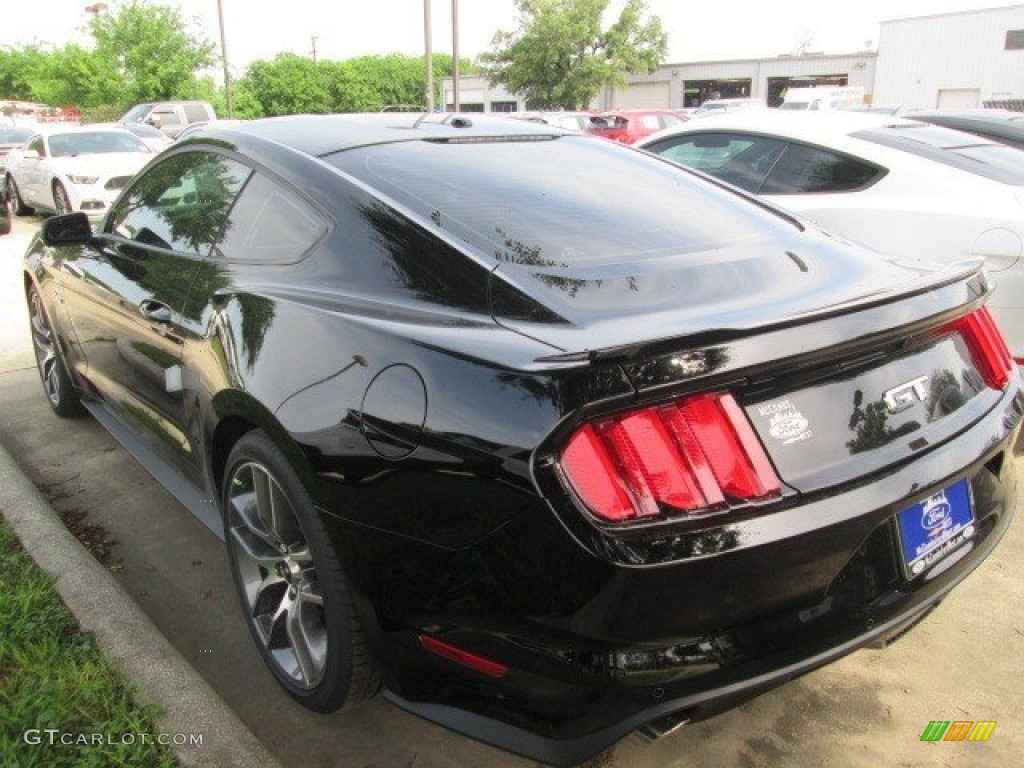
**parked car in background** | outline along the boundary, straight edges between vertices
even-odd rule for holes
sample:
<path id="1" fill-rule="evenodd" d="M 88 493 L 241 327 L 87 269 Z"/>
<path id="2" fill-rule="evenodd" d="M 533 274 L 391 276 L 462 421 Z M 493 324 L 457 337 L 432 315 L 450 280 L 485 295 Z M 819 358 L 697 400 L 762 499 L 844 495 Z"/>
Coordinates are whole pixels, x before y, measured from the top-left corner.
<path id="1" fill-rule="evenodd" d="M 278 117 L 205 132 L 166 151 L 131 183 L 96 233 L 80 213 L 47 220 L 25 256 L 24 276 L 33 344 L 45 396 L 58 416 L 89 410 L 224 539 L 244 618 L 266 666 L 293 699 L 316 712 L 372 697 L 383 681 L 393 702 L 428 719 L 555 766 L 582 763 L 639 727 L 656 734 L 714 714 L 873 642 L 898 636 L 914 625 L 989 556 L 1010 525 L 1017 500 L 1013 454 L 1022 414 L 1021 380 L 985 307 L 989 284 L 978 263 L 945 267 L 878 257 L 729 187 L 641 152 L 543 125 L 475 115 L 469 120 L 391 115 Z"/>
<path id="2" fill-rule="evenodd" d="M 1000 110 L 978 109 L 979 110 L 928 112 L 910 112 L 905 115 L 913 119 L 969 133 L 1019 149 L 1024 149 L 1024 113 Z"/>
<path id="3" fill-rule="evenodd" d="M 525 111 L 521 112 L 506 113 L 508 117 L 556 126 L 568 130 L 591 133 L 603 130 L 607 127 L 607 121 L 597 113 L 585 111 Z"/>
<path id="4" fill-rule="evenodd" d="M 10 127 L 0 127 L 0 176 L 6 173 L 8 155 L 11 151 L 24 145 L 32 135 L 32 130 L 21 127 L 12 126 Z"/>
<path id="5" fill-rule="evenodd" d="M 181 131 L 175 140 L 179 142 L 191 137 L 200 132 L 213 128 L 225 128 L 238 125 L 246 121 L 235 119 L 218 119 L 210 121 L 202 121 L 191 124 Z"/>
<path id="6" fill-rule="evenodd" d="M 173 139 L 169 138 L 166 134 L 148 123 L 108 123 L 90 125 L 91 128 L 101 127 L 122 128 L 129 131 L 138 138 L 155 153 L 159 153 L 173 143 Z"/>
<path id="7" fill-rule="evenodd" d="M 125 124 L 138 123 L 146 123 L 158 129 L 171 139 L 176 138 L 185 127 L 194 123 L 215 120 L 216 116 L 213 108 L 209 103 L 200 101 L 169 101 L 137 104 L 118 121 Z"/>
<path id="8" fill-rule="evenodd" d="M 13 212 L 9 193 L 5 177 L 0 177 L 0 235 L 9 234 L 12 229 Z"/>
<path id="9" fill-rule="evenodd" d="M 144 143 L 130 132 L 122 128 L 54 127 L 45 132 L 33 135 L 22 149 L 15 150 L 10 154 L 6 177 L 16 210 L 19 215 L 31 213 L 33 209 L 61 214 L 79 210 L 94 218 L 103 216 L 113 201 L 130 180 L 154 155 Z"/>
<path id="10" fill-rule="evenodd" d="M 862 86 L 823 86 L 821 87 L 791 87 L 786 90 L 783 102 L 778 108 L 785 111 L 823 111 L 848 109 L 864 105 L 865 91 Z"/>
<path id="11" fill-rule="evenodd" d="M 767 106 L 763 99 L 751 98 L 731 98 L 727 99 L 710 99 L 702 103 L 691 115 L 692 118 L 697 118 L 728 111 L 747 109 L 766 109 Z"/>
<path id="12" fill-rule="evenodd" d="M 602 113 L 601 116 L 605 122 L 604 127 L 599 126 L 592 132 L 602 137 L 626 144 L 632 144 L 644 137 L 663 129 L 683 124 L 688 118 L 670 110 L 638 110 L 618 110 Z"/>
<path id="13" fill-rule="evenodd" d="M 686 166 L 692 167 L 801 214 L 831 232 L 865 244 L 883 253 L 949 263 L 982 256 L 998 288 L 990 304 L 1016 358 L 1024 359 L 1024 262 L 1021 258 L 1024 235 L 1024 152 L 968 134 L 905 119 L 837 111 L 821 114 L 768 111 L 735 113 L 693 122 L 642 141 L 640 147 Z"/>

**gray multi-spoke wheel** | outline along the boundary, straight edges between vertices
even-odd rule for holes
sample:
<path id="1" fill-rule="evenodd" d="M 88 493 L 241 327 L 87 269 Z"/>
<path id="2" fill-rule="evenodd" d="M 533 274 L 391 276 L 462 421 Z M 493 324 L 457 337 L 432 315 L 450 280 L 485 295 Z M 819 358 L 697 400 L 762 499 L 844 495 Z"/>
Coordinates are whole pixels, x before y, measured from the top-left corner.
<path id="1" fill-rule="evenodd" d="M 253 431 L 239 439 L 228 460 L 222 494 L 226 541 L 235 583 L 248 624 L 264 660 L 284 688 L 305 706 L 320 711 L 330 711 L 373 695 L 380 683 L 365 647 L 363 635 L 340 564 L 304 486 L 284 456 L 262 431 Z"/>
<path id="2" fill-rule="evenodd" d="M 28 298 L 30 315 L 30 325 L 36 362 L 44 390 L 51 407 L 59 416 L 68 417 L 80 415 L 84 412 L 78 395 L 71 382 L 59 353 L 55 336 L 38 289 L 34 285 L 30 290 Z"/>
<path id="3" fill-rule="evenodd" d="M 66 190 L 61 182 L 55 180 L 53 183 L 53 195 L 55 211 L 57 215 L 64 215 L 72 212 L 73 210 Z"/>

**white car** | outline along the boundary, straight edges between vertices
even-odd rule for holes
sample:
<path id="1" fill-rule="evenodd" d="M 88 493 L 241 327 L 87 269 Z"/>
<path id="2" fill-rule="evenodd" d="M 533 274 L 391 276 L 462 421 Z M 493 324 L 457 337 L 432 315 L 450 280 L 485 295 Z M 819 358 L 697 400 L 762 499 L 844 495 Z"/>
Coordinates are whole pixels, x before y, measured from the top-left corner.
<path id="1" fill-rule="evenodd" d="M 1018 363 L 1024 360 L 1024 262 L 1021 258 L 1024 239 L 1024 152 L 971 135 L 898 117 L 842 112 L 807 113 L 752 110 L 710 117 L 647 137 L 636 146 L 686 166 L 695 168 L 803 216 L 828 231 L 888 255 L 946 263 L 982 256 L 997 288 L 989 304 Z"/>
<path id="2" fill-rule="evenodd" d="M 90 218 L 100 218 L 135 174 L 154 157 L 154 153 L 129 131 L 120 128 L 52 127 L 44 133 L 37 133 L 21 148 L 12 151 L 8 157 L 7 181 L 16 212 L 21 216 L 35 209 L 60 214 L 83 210 Z"/>

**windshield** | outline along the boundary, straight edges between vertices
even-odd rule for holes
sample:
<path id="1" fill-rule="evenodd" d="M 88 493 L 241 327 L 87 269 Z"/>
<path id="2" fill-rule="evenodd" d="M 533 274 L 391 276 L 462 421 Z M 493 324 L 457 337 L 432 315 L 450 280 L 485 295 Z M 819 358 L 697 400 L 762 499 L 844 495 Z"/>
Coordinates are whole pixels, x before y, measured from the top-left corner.
<path id="1" fill-rule="evenodd" d="M 149 153 L 148 148 L 138 139 L 127 131 L 88 131 L 51 135 L 48 140 L 51 156 L 56 157 L 72 157 L 84 154 L 98 154 L 128 152 L 138 152 Z"/>
<path id="2" fill-rule="evenodd" d="M 0 128 L 0 144 L 7 144 L 22 143 L 28 140 L 32 134 L 30 131 L 18 128 Z"/>
<path id="3" fill-rule="evenodd" d="M 152 108 L 152 105 L 148 104 L 142 104 L 134 107 L 121 118 L 120 122 L 129 123 L 140 122 L 148 115 Z"/>
<path id="4" fill-rule="evenodd" d="M 685 254 L 792 233 L 792 226 L 786 220 L 659 159 L 588 137 L 563 136 L 555 139 L 451 142 L 413 141 L 363 147 L 325 156 L 325 160 L 360 180 L 493 259 L 556 269 L 595 263 L 624 263 L 661 256 Z"/>

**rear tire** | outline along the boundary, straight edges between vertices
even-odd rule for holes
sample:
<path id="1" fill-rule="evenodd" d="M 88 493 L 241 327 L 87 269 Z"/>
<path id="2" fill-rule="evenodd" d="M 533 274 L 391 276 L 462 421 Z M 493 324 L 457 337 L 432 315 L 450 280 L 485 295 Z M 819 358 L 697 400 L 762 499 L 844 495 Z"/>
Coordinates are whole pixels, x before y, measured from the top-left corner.
<path id="1" fill-rule="evenodd" d="M 4 200 L 0 205 L 3 208 L 0 211 L 0 235 L 4 235 L 9 234 L 12 230 L 13 223 L 12 221 L 13 213 L 11 204 L 8 200 Z"/>
<path id="2" fill-rule="evenodd" d="M 14 204 L 15 215 L 24 216 L 30 215 L 34 213 L 34 209 L 25 204 L 20 195 L 20 191 L 13 177 L 9 175 L 7 177 L 7 186 Z"/>
<path id="3" fill-rule="evenodd" d="M 246 433 L 234 446 L 227 462 L 221 494 L 227 549 L 234 581 L 248 625 L 263 659 L 281 686 L 302 705 L 314 711 L 328 712 L 372 697 L 380 687 L 379 673 L 367 649 L 364 633 L 336 552 L 302 482 L 280 450 L 261 430 Z"/>
<path id="4" fill-rule="evenodd" d="M 83 415 L 85 410 L 63 362 L 53 330 L 37 287 L 33 285 L 30 290 L 28 298 L 33 346 L 38 369 L 45 394 L 52 409 L 59 417 L 70 418 Z"/>

